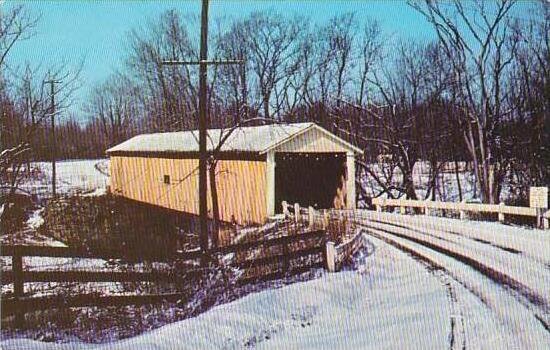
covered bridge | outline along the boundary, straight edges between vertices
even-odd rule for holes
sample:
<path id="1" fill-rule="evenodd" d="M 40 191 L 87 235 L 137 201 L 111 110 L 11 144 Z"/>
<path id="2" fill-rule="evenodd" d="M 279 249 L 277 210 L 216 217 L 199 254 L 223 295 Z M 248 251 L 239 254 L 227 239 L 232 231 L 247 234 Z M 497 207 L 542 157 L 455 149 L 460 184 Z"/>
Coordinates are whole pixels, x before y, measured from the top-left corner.
<path id="1" fill-rule="evenodd" d="M 355 155 L 362 153 L 360 149 L 313 123 L 296 123 L 243 127 L 233 130 L 222 144 L 221 142 L 230 130 L 216 129 L 208 130 L 208 149 L 211 153 L 221 145 L 215 157 L 219 160 L 216 170 L 216 184 L 221 221 L 241 223 L 262 223 L 269 217 L 281 211 L 281 201 L 319 208 L 353 208 L 355 204 Z M 199 214 L 198 185 L 198 131 L 189 131 L 138 135 L 105 151 L 110 156 L 111 188 L 112 193 L 134 200 L 194 215 Z M 209 187 L 208 207 L 212 209 L 212 204 Z"/>

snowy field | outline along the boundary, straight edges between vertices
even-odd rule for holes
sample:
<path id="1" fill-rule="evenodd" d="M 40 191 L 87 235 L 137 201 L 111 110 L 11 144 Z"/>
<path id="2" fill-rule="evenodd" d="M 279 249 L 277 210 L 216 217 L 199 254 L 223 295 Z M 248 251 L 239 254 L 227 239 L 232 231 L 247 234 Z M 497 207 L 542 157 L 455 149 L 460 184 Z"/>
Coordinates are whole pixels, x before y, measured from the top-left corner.
<path id="1" fill-rule="evenodd" d="M 52 192 L 52 166 L 50 162 L 34 162 L 31 166 L 33 176 L 26 176 L 22 178 L 19 187 L 19 191 L 35 196 L 37 200 L 23 228 L 19 232 L 0 236 L 0 242 L 14 244 L 59 245 L 63 244 L 50 238 L 39 234 L 36 229 L 45 222 L 42 217 L 43 208 L 42 199 L 49 198 Z M 92 196 L 105 194 L 109 179 L 109 159 L 97 159 L 95 160 L 74 160 L 60 161 L 56 163 L 57 193 L 61 195 L 75 195 Z M 22 174 L 27 174 L 24 168 Z"/>
<path id="2" fill-rule="evenodd" d="M 74 160 L 60 161 L 56 163 L 57 192 L 60 194 L 70 195 L 78 193 L 83 194 L 104 194 L 109 181 L 108 172 L 108 159 L 97 159 L 95 160 Z M 39 169 L 39 175 L 34 179 L 25 179 L 20 185 L 20 189 L 26 192 L 39 196 L 48 196 L 51 194 L 52 172 L 52 166 L 51 162 L 37 162 L 31 164 L 31 168 L 35 168 Z"/>

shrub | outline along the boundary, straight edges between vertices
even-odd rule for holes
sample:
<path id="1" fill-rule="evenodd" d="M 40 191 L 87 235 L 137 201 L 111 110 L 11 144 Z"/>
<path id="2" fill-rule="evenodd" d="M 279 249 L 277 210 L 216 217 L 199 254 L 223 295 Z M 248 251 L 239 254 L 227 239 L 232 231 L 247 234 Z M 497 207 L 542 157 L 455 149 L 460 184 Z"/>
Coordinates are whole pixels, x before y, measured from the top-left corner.
<path id="1" fill-rule="evenodd" d="M 0 234 L 9 234 L 17 232 L 22 228 L 24 223 L 27 218 L 27 213 L 33 205 L 29 196 L 16 193 L 9 196 L 2 197 L 0 201 L 0 206 L 5 204 L 4 211 L 1 216 L 0 225 Z"/>
<path id="2" fill-rule="evenodd" d="M 161 210 L 143 206 L 113 195 L 92 197 L 74 196 L 48 201 L 44 211 L 44 224 L 40 228 L 44 233 L 64 242 L 72 247 L 83 248 L 91 250 L 111 251 L 115 253 L 129 256 L 158 255 L 168 254 L 177 249 L 177 228 L 171 216 Z"/>

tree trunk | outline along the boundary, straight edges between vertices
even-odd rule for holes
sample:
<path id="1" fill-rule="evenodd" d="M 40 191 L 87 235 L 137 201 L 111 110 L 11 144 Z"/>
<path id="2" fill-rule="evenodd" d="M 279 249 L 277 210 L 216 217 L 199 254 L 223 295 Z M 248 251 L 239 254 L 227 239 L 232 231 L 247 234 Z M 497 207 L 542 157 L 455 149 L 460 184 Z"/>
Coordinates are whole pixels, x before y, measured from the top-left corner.
<path id="1" fill-rule="evenodd" d="M 217 161 L 210 161 L 209 172 L 210 189 L 211 195 L 212 205 L 213 223 L 213 227 L 211 240 L 214 248 L 218 247 L 219 236 L 220 218 L 219 205 L 217 189 L 216 180 L 216 171 Z"/>
<path id="2" fill-rule="evenodd" d="M 459 201 L 462 202 L 463 198 L 461 185 L 459 173 L 459 165 L 457 160 L 455 158 L 454 162 L 455 168 L 455 173 L 459 195 Z"/>

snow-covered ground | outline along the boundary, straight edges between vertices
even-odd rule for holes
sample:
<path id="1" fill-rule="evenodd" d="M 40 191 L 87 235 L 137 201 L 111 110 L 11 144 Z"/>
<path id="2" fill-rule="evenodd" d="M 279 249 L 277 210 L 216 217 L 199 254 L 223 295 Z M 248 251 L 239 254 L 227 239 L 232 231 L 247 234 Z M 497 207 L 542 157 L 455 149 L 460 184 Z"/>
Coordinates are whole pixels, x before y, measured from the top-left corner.
<path id="1" fill-rule="evenodd" d="M 411 262 L 408 257 L 387 246 L 378 246 L 374 252 L 359 263 L 360 270 L 335 273 L 325 273 L 318 279 L 249 295 L 234 302 L 216 307 L 197 317 L 172 324 L 127 340 L 101 345 L 89 345 L 81 343 L 61 344 L 50 344 L 27 340 L 6 340 L 0 344 L 5 349 L 172 349 L 271 348 L 389 348 L 443 348 L 449 345 L 450 313 L 445 286 L 422 266 Z M 430 329 L 430 332 L 419 332 L 418 329 Z"/>
<path id="2" fill-rule="evenodd" d="M 317 279 L 250 294 L 236 301 L 215 307 L 196 317 L 173 323 L 129 339 L 103 344 L 87 344 L 75 341 L 63 344 L 44 343 L 25 339 L 8 339 L 0 343 L 3 349 L 99 349 L 103 350 L 126 349 L 231 349 L 250 348 L 283 349 L 332 349 L 336 348 L 365 349 L 393 348 L 398 349 L 437 349 L 448 348 L 501 349 L 510 348 L 547 349 L 550 345 L 548 331 L 532 314 L 521 299 L 507 288 L 460 261 L 399 238 L 395 238 L 430 259 L 424 260 L 365 232 L 366 246 L 355 259 L 352 269 L 336 273 L 323 272 Z M 514 234 L 514 228 L 506 228 L 505 235 Z M 488 238 L 489 242 L 502 243 L 499 238 Z M 535 232 L 532 239 L 540 239 L 539 232 Z M 540 249 L 546 249 L 543 241 Z M 444 219 L 430 218 L 435 221 Z"/>
<path id="3" fill-rule="evenodd" d="M 455 169 L 455 163 L 448 163 L 440 164 L 440 171 L 436 179 L 436 201 L 456 202 L 460 201 L 460 191 L 462 194 L 462 199 L 470 200 L 479 197 L 479 189 L 476 189 L 475 177 L 471 169 L 472 165 L 465 162 L 458 162 L 458 181 Z M 419 198 L 424 198 L 431 182 L 430 163 L 426 161 L 419 161 L 415 163 L 413 170 L 412 178 L 416 193 Z M 388 163 L 372 163 L 368 166 L 378 177 L 389 185 L 400 187 L 402 182 L 403 177 L 401 171 L 397 168 L 392 169 Z M 362 173 L 362 182 L 367 195 L 372 196 L 376 196 L 384 190 L 372 176 Z M 512 191 L 508 183 L 504 182 L 500 199 L 506 200 Z M 399 195 L 398 190 L 391 190 L 392 194 L 395 196 Z M 388 196 L 384 193 L 383 197 Z"/>
<path id="4" fill-rule="evenodd" d="M 90 193 L 103 194 L 108 184 L 108 159 L 93 159 L 91 160 L 72 160 L 60 161 L 56 163 L 57 192 L 61 194 Z M 52 173 L 52 164 L 48 162 L 31 163 L 31 168 L 36 168 L 40 169 L 38 178 L 32 179 L 25 179 L 19 186 L 21 190 L 40 196 L 48 195 L 51 193 Z"/>
<path id="5" fill-rule="evenodd" d="M 24 176 L 19 185 L 20 191 L 35 196 L 39 200 L 33 202 L 34 206 L 23 228 L 15 232 L 5 235 L 0 235 L 0 242 L 14 244 L 56 245 L 61 244 L 37 233 L 37 229 L 44 223 L 42 216 L 43 209 L 41 200 L 50 197 L 52 192 L 52 166 L 50 162 L 36 162 L 31 164 L 32 176 Z M 97 159 L 95 160 L 72 160 L 60 161 L 56 163 L 57 193 L 61 195 L 70 195 L 97 196 L 105 194 L 109 180 L 109 159 Z M 26 168 L 21 172 L 26 175 Z"/>
<path id="6" fill-rule="evenodd" d="M 355 220 L 366 228 L 367 233 L 410 252 L 431 264 L 440 271 L 465 287 L 489 308 L 499 322 L 494 334 L 499 334 L 502 345 L 497 348 L 548 348 L 550 344 L 548 326 L 550 322 L 550 268 L 550 238 L 547 231 L 539 230 L 531 230 L 494 223 L 481 222 L 477 223 L 452 219 L 437 218 L 422 216 L 409 216 L 360 210 Z"/>

